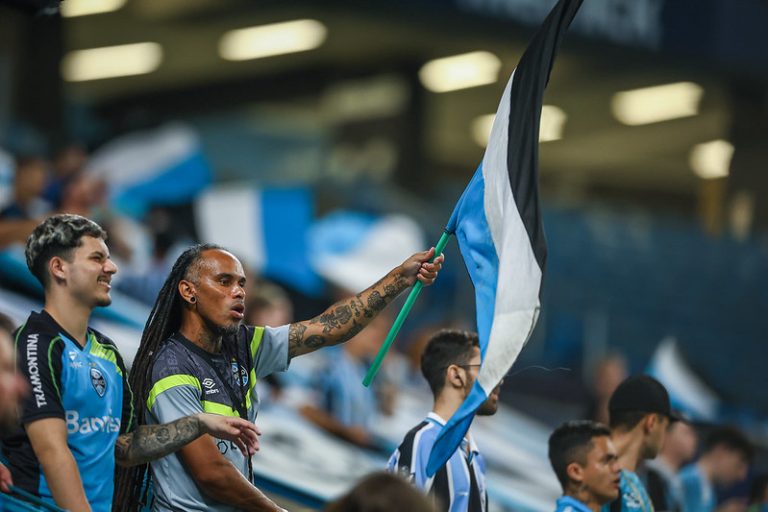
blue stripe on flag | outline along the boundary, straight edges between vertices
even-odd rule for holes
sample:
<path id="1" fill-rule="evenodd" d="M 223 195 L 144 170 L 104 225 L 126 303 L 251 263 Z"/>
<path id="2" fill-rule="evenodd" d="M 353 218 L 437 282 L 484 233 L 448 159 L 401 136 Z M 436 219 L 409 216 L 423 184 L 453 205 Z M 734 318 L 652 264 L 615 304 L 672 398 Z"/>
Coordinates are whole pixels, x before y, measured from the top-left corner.
<path id="1" fill-rule="evenodd" d="M 263 273 L 310 294 L 318 294 L 322 292 L 324 282 L 312 271 L 308 262 L 307 233 L 314 214 L 312 193 L 307 188 L 293 188 L 291 189 L 265 189 L 260 193 L 262 222 L 266 258 Z"/>
<path id="2" fill-rule="evenodd" d="M 445 229 L 456 236 L 465 265 L 475 287 L 478 336 L 482 340 L 489 340 L 496 298 L 496 284 L 499 264 L 498 255 L 492 239 L 484 208 L 485 187 L 482 164 L 481 163 L 460 199 Z M 481 346 L 481 354 L 484 359 L 486 346 Z"/>
<path id="3" fill-rule="evenodd" d="M 210 184 L 212 179 L 210 167 L 204 156 L 200 151 L 196 151 L 174 165 L 166 169 L 159 169 L 148 179 L 128 186 L 114 193 L 113 202 L 115 208 L 124 213 L 136 217 L 143 216 L 150 207 L 155 204 L 178 204 L 190 201 Z"/>

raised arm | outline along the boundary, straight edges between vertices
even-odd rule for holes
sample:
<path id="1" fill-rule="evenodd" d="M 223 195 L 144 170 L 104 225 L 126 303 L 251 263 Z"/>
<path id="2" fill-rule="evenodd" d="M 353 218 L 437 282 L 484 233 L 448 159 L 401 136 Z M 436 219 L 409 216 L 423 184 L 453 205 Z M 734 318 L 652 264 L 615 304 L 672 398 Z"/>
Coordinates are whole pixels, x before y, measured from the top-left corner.
<path id="1" fill-rule="evenodd" d="M 245 456 L 251 456 L 258 448 L 258 436 L 261 432 L 249 421 L 239 418 L 202 413 L 181 418 L 169 423 L 157 425 L 143 425 L 136 428 L 133 432 L 119 436 L 115 446 L 115 457 L 118 464 L 125 467 L 146 463 L 177 451 L 181 448 L 204 434 L 210 434 L 218 438 L 234 442 Z"/>
<path id="2" fill-rule="evenodd" d="M 433 284 L 444 258 L 441 254 L 432 264 L 428 261 L 434 256 L 434 247 L 428 251 L 416 253 L 366 290 L 350 298 L 337 302 L 320 315 L 312 319 L 291 324 L 289 328 L 289 357 L 294 357 L 309 353 L 322 347 L 340 344 L 350 339 L 362 330 L 379 313 L 404 290 L 419 280 L 425 285 Z"/>

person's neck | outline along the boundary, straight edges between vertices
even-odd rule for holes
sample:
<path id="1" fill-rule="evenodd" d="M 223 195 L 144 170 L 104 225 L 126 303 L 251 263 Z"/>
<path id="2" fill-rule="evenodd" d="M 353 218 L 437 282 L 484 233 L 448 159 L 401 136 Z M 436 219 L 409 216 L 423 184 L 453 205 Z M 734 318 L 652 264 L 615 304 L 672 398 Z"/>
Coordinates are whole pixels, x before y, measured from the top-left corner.
<path id="1" fill-rule="evenodd" d="M 565 495 L 577 500 L 583 504 L 593 512 L 599 512 L 601 509 L 601 505 L 594 496 L 590 494 L 587 490 L 580 486 L 576 488 L 571 488 L 566 491 Z"/>
<path id="2" fill-rule="evenodd" d="M 635 472 L 640 461 L 640 456 L 643 443 L 643 439 L 642 432 L 636 429 L 628 431 L 618 431 L 614 430 L 612 433 L 613 443 L 617 450 L 619 466 L 623 469 L 630 471 Z"/>
<path id="3" fill-rule="evenodd" d="M 65 331 L 75 338 L 75 340 L 81 347 L 85 346 L 89 319 L 93 308 L 85 305 L 67 294 L 53 292 L 51 293 L 46 293 L 46 298 L 44 309 Z"/>
<path id="4" fill-rule="evenodd" d="M 432 411 L 445 420 L 448 421 L 458 409 L 463 401 L 463 399 L 454 393 L 444 391 L 435 399 Z"/>
<path id="5" fill-rule="evenodd" d="M 204 350 L 212 354 L 217 354 L 221 352 L 222 336 L 211 332 L 201 321 L 195 321 L 191 318 L 183 318 L 182 325 L 179 330 L 180 334 L 190 341 Z"/>
<path id="6" fill-rule="evenodd" d="M 710 483 L 714 481 L 714 473 L 715 465 L 706 454 L 700 457 L 696 464 L 699 470 L 706 479 Z"/>

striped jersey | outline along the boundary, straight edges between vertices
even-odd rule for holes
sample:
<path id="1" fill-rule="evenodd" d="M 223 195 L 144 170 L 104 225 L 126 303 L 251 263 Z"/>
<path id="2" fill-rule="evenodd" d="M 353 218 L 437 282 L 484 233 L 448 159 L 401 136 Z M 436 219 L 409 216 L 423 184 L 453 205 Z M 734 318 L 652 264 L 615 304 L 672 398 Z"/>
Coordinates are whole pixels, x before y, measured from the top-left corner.
<path id="1" fill-rule="evenodd" d="M 407 433 L 402 443 L 389 459 L 388 470 L 401 475 L 408 479 L 417 487 L 432 497 L 438 510 L 450 512 L 486 512 L 488 508 L 485 478 L 485 462 L 472 437 L 463 439 L 460 446 L 444 466 L 439 469 L 431 478 L 427 476 L 426 469 L 429 456 L 436 439 L 446 422 L 434 412 L 430 412 L 425 420 Z"/>
<path id="2" fill-rule="evenodd" d="M 177 333 L 164 342 L 155 356 L 151 372 L 151 389 L 146 403 L 148 424 L 166 423 L 189 415 L 205 412 L 237 417 L 243 416 L 255 423 L 260 401 L 256 391 L 256 380 L 272 373 L 286 370 L 289 364 L 288 351 L 288 326 L 273 328 L 241 326 L 237 334 L 226 341 L 236 344 L 219 354 L 211 354 Z M 174 453 L 151 463 L 155 497 L 152 507 L 153 511 L 234 511 L 234 507 L 214 501 L 202 492 L 186 469 L 178 454 Z M 216 440 L 218 449 L 244 476 L 248 477 L 248 461 L 232 441 Z M 223 352 L 227 352 L 232 355 L 226 359 Z"/>
<path id="3" fill-rule="evenodd" d="M 65 421 L 67 430 L 67 445 L 76 463 L 87 499 L 94 512 L 107 512 L 111 510 L 114 487 L 115 445 L 118 436 L 133 429 L 134 418 L 131 393 L 124 364 L 113 342 L 95 330 L 87 329 L 87 343 L 81 347 L 46 311 L 32 313 L 25 324 L 16 331 L 15 338 L 19 369 L 30 384 L 30 391 L 22 406 L 21 424 L 25 426 L 44 418 L 59 418 Z M 15 485 L 53 504 L 53 499 L 41 467 L 24 428 L 17 428 L 3 438 L 3 452 L 8 461 Z"/>

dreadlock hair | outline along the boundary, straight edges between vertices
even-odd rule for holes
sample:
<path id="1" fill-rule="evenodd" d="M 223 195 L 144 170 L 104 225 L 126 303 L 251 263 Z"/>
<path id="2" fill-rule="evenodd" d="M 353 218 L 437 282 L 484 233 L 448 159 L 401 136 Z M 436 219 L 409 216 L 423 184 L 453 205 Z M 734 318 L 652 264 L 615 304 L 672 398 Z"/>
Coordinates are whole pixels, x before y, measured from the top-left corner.
<path id="1" fill-rule="evenodd" d="M 220 246 L 213 244 L 197 244 L 184 251 L 176 260 L 169 275 L 158 294 L 143 331 L 142 338 L 129 375 L 129 383 L 132 390 L 137 424 L 146 424 L 146 403 L 150 390 L 153 356 L 165 341 L 181 327 L 182 300 L 178 290 L 180 281 L 189 278 L 189 271 L 201 258 L 204 252 L 210 250 L 224 250 Z M 150 476 L 148 463 L 126 468 L 119 468 L 116 473 L 115 490 L 113 505 L 113 512 L 139 512 L 146 504 Z"/>

